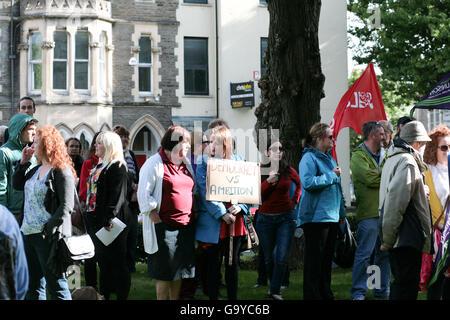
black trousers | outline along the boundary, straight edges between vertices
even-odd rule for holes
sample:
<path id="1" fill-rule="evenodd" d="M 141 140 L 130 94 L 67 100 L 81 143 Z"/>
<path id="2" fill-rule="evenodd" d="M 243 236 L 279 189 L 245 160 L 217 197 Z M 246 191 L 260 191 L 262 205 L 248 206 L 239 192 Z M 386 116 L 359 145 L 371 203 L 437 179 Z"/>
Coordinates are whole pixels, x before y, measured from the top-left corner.
<path id="1" fill-rule="evenodd" d="M 128 225 L 117 237 L 112 243 L 106 246 L 94 235 L 101 227 L 95 224 L 95 213 L 87 213 L 88 219 L 88 233 L 95 233 L 91 237 L 95 247 L 95 257 L 100 269 L 99 286 L 99 293 L 104 296 L 106 300 L 109 300 L 111 293 L 116 293 L 118 300 L 127 300 L 131 284 L 131 277 L 127 260 L 127 239 L 129 231 Z"/>
<path id="2" fill-rule="evenodd" d="M 139 225 L 138 220 L 139 210 L 136 208 L 130 208 L 131 217 L 129 226 L 129 231 L 127 239 L 127 261 L 130 272 L 136 272 L 136 266 L 135 268 L 136 260 L 136 250 L 138 239 Z"/>
<path id="3" fill-rule="evenodd" d="M 392 273 L 394 279 L 390 287 L 390 300 L 417 300 L 420 280 L 420 273 L 422 261 L 422 252 L 412 247 L 401 247 L 392 249 L 389 252 L 389 259 Z"/>
<path id="4" fill-rule="evenodd" d="M 428 287 L 427 292 L 427 300 L 450 300 L 450 278 L 446 278 L 442 272 L 437 279 L 432 285 Z"/>
<path id="5" fill-rule="evenodd" d="M 237 236 L 233 238 L 233 250 L 232 265 L 229 267 L 229 238 L 221 239 L 218 244 L 214 244 L 207 247 L 206 251 L 207 261 L 207 291 L 210 300 L 218 300 L 219 290 L 219 285 L 220 283 L 218 275 L 220 274 L 221 260 L 221 256 L 223 253 L 225 268 L 225 280 L 227 288 L 227 294 L 228 300 L 237 300 L 238 278 L 240 246 L 241 246 L 243 236 Z"/>
<path id="6" fill-rule="evenodd" d="M 127 261 L 127 238 L 129 230 L 127 226 L 110 245 L 104 246 L 96 236 L 94 242 L 97 253 L 97 257 L 100 270 L 100 290 L 100 294 L 104 295 L 108 301 L 111 293 L 116 293 L 117 297 L 117 300 L 127 300 L 131 284 L 131 277 Z"/>
<path id="7" fill-rule="evenodd" d="M 98 290 L 97 285 L 97 253 L 95 253 L 94 257 L 84 260 L 84 271 L 86 286 L 91 286 Z M 91 213 L 85 213 L 85 219 L 87 226 L 87 231 L 93 241 L 96 238 L 95 233 L 99 230 L 95 230 L 94 225 L 94 219 Z"/>
<path id="8" fill-rule="evenodd" d="M 301 226 L 304 231 L 305 240 L 304 259 L 303 300 L 333 300 L 334 296 L 331 289 L 331 276 L 332 260 L 337 234 L 338 223 L 307 223 Z"/>

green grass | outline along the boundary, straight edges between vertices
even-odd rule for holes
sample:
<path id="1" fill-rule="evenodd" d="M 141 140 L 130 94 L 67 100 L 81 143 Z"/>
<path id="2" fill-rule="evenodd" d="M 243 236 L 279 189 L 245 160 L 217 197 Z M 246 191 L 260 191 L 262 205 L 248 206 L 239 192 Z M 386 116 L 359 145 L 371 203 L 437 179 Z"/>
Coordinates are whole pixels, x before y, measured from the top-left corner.
<path id="1" fill-rule="evenodd" d="M 137 271 L 132 274 L 132 281 L 129 296 L 129 300 L 156 300 L 155 280 L 147 277 L 147 265 L 142 263 L 137 263 L 136 267 Z M 265 286 L 253 288 L 256 282 L 257 274 L 256 270 L 239 270 L 239 279 L 238 300 L 265 300 L 269 287 Z M 336 300 L 350 300 L 350 292 L 352 280 L 352 274 L 351 269 L 346 269 L 334 268 L 332 272 L 332 289 Z M 290 286 L 282 291 L 282 295 L 285 300 L 303 300 L 302 286 L 303 282 L 303 270 L 291 271 L 290 278 Z M 195 298 L 199 300 L 207 300 L 208 298 L 202 293 L 197 292 Z M 426 292 L 419 292 L 419 300 L 426 300 Z M 373 300 L 370 290 L 365 298 L 368 300 Z M 222 299 L 226 299 L 226 290 L 221 290 Z M 84 285 L 84 277 L 82 277 L 82 285 Z"/>

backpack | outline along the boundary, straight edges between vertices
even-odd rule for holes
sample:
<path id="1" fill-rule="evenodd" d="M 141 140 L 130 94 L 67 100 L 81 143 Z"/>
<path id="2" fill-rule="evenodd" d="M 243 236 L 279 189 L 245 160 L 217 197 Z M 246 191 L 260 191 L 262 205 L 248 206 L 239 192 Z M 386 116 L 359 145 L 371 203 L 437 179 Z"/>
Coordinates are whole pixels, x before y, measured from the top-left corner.
<path id="1" fill-rule="evenodd" d="M 15 275 L 15 264 L 16 250 L 13 244 L 13 240 L 2 232 L 0 232 L 0 300 L 16 300 Z"/>

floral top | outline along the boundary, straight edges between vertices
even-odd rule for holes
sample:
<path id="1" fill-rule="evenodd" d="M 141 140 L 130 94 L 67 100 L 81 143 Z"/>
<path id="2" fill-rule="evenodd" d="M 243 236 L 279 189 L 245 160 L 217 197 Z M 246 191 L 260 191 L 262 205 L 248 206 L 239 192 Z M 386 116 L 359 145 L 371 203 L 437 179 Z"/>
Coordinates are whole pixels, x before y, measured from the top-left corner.
<path id="1" fill-rule="evenodd" d="M 96 204 L 96 200 L 97 186 L 98 180 L 101 173 L 104 168 L 103 163 L 99 163 L 96 167 L 92 169 L 89 176 L 87 180 L 87 195 L 86 199 L 87 211 L 91 212 L 95 211 Z"/>
<path id="2" fill-rule="evenodd" d="M 21 230 L 24 235 L 36 234 L 42 232 L 44 224 L 52 217 L 46 210 L 44 204 L 45 197 L 48 189 L 47 185 L 45 183 L 50 170 L 45 175 L 39 179 L 39 174 L 42 168 L 41 166 L 31 178 L 26 181 L 24 189 L 24 217 Z"/>

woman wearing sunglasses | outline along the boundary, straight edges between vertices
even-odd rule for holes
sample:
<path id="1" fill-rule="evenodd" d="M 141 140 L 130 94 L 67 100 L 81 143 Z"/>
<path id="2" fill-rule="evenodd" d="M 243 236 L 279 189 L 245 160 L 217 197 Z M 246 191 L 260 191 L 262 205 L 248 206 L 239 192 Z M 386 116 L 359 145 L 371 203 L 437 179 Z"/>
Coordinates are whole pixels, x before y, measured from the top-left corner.
<path id="1" fill-rule="evenodd" d="M 317 123 L 312 126 L 305 142 L 306 147 L 299 165 L 299 172 L 301 184 L 301 195 L 298 214 L 299 226 L 303 229 L 305 238 L 303 299 L 308 300 L 333 300 L 334 298 L 331 288 L 331 272 L 332 260 L 338 227 L 338 222 L 342 222 L 345 217 L 345 212 L 341 185 L 341 170 L 331 155 L 330 151 L 333 145 L 332 131 L 328 124 Z"/>
<path id="2" fill-rule="evenodd" d="M 290 249 L 295 232 L 297 216 L 295 209 L 298 203 L 300 196 L 300 180 L 298 174 L 295 169 L 288 165 L 284 159 L 284 153 L 282 145 L 279 141 L 269 141 L 265 154 L 270 160 L 270 164 L 262 166 L 261 188 L 262 204 L 259 209 L 256 221 L 256 229 L 259 236 L 261 248 L 263 252 L 266 271 L 270 279 L 270 285 L 269 298 L 276 300 L 283 300 L 280 290 L 282 281 L 287 275 Z"/>
<path id="3" fill-rule="evenodd" d="M 450 152 L 450 129 L 445 125 L 438 125 L 429 135 L 431 141 L 427 142 L 424 154 L 424 162 L 428 164 L 429 170 L 425 172 L 425 184 L 429 187 L 430 197 L 429 197 L 432 216 L 432 222 L 438 232 L 442 232 L 445 215 L 442 214 L 449 194 L 449 185 L 448 168 L 447 153 Z M 427 292 L 427 296 L 428 300 L 439 300 L 443 297 L 450 300 L 450 278 L 445 278 L 442 273 L 435 283 L 428 287 Z M 434 245 L 437 249 L 439 244 L 436 240 Z"/>

